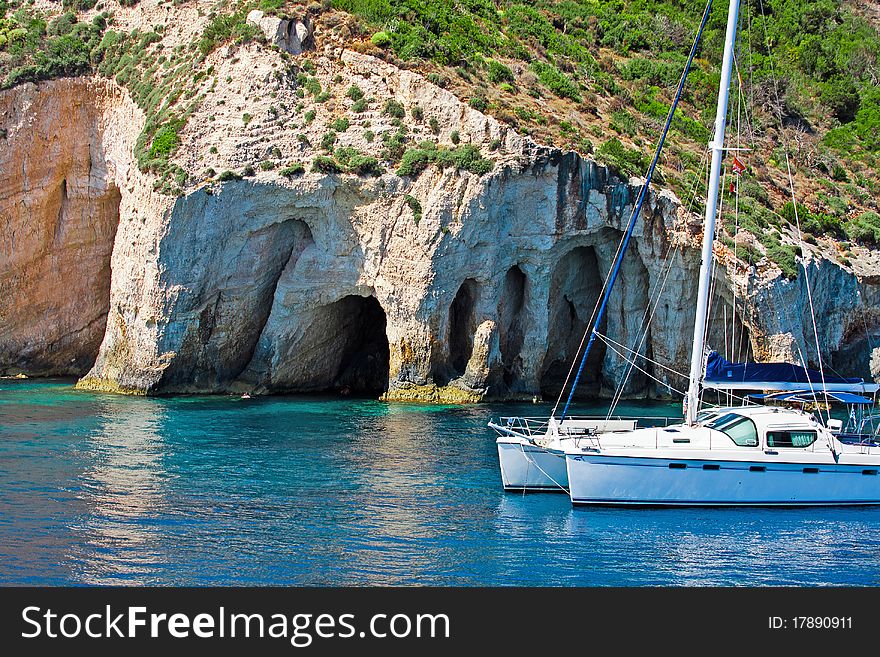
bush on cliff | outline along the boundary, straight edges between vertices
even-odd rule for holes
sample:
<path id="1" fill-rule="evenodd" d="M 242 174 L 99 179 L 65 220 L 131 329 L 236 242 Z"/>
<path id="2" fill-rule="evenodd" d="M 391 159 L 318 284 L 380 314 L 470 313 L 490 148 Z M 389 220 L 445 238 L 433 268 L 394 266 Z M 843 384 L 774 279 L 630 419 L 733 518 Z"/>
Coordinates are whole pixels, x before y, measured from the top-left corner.
<path id="1" fill-rule="evenodd" d="M 179 132 L 184 127 L 184 122 L 179 119 L 175 119 L 169 121 L 160 127 L 156 132 L 151 144 L 148 155 L 151 160 L 160 159 L 166 159 L 176 150 L 180 143 Z"/>
<path id="2" fill-rule="evenodd" d="M 874 212 L 869 211 L 861 214 L 857 217 L 849 221 L 845 226 L 845 231 L 848 237 L 852 240 L 873 246 L 880 244 L 880 215 Z"/>
<path id="3" fill-rule="evenodd" d="M 246 7 L 230 15 L 218 14 L 207 24 L 199 41 L 198 48 L 202 55 L 206 55 L 225 43 L 231 41 L 242 43 L 263 37 L 260 29 L 246 22 L 246 18 L 248 11 Z"/>
<path id="4" fill-rule="evenodd" d="M 478 148 L 473 145 L 463 145 L 453 149 L 439 148 L 429 142 L 421 144 L 418 148 L 408 150 L 404 153 L 399 167 L 396 173 L 400 176 L 417 176 L 431 164 L 435 164 L 441 168 L 453 167 L 460 170 L 464 170 L 480 175 L 487 173 L 494 167 L 494 163 L 490 160 L 483 158 Z"/>
<path id="5" fill-rule="evenodd" d="M 23 9 L 18 9 L 9 17 L 0 17 L 0 49 L 6 53 L 5 59 L 0 62 L 8 72 L 0 84 L 0 88 L 8 88 L 24 82 L 36 82 L 62 77 L 88 74 L 92 71 L 91 52 L 99 44 L 103 31 L 103 18 L 99 16 L 92 23 L 77 23 L 74 15 L 66 14 L 52 22 L 50 31 L 44 18 L 39 13 L 31 14 Z"/>

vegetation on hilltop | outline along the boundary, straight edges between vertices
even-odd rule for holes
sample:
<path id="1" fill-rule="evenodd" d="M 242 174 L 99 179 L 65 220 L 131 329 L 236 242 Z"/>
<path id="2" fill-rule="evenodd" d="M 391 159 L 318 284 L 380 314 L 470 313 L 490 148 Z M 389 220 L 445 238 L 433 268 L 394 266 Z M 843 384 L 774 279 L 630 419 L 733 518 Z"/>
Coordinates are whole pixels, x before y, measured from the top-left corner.
<path id="1" fill-rule="evenodd" d="M 535 138 L 596 156 L 627 174 L 643 174 L 667 112 L 705 3 L 701 0 L 538 0 L 532 3 L 497 0 L 472 0 L 454 5 L 437 0 L 333 0 L 333 7 L 357 15 L 379 34 L 389 57 L 417 64 L 464 97 L 478 98 L 488 112 Z M 783 211 L 787 196 L 786 144 L 799 191 L 807 191 L 809 204 L 799 216 L 809 239 L 824 235 L 871 244 L 880 186 L 880 37 L 875 27 L 832 0 L 743 0 L 737 60 L 743 87 L 734 91 L 730 134 L 740 130 L 741 140 L 757 152 L 744 158 L 750 168 L 740 185 L 740 212 L 769 255 L 791 276 L 794 248 L 779 242 L 795 215 Z M 660 167 L 663 180 L 687 202 L 691 189 L 700 190 L 706 142 L 710 136 L 728 3 L 715 2 L 703 42 Z"/>
<path id="2" fill-rule="evenodd" d="M 200 95 L 193 90 L 203 58 L 221 44 L 259 37 L 245 22 L 246 12 L 255 7 L 282 15 L 311 14 L 319 39 L 331 40 L 422 72 L 434 83 L 448 88 L 472 106 L 541 141 L 589 154 L 630 175 L 643 174 L 664 121 L 704 5 L 704 0 L 464 0 L 324 0 L 320 3 L 289 0 L 220 0 L 201 35 L 169 56 L 160 53 L 161 32 L 115 33 L 110 13 L 79 21 L 73 12 L 48 19 L 17 0 L 0 0 L 0 86 L 95 71 L 125 84 L 150 118 L 141 143 L 141 166 L 160 172 L 164 184 L 172 193 L 182 174 L 167 162 L 179 142 L 175 136 Z M 739 185 L 739 228 L 754 233 L 761 250 L 742 248 L 745 257 L 767 255 L 792 277 L 795 248 L 786 244 L 795 215 L 788 193 L 788 154 L 800 201 L 797 216 L 809 242 L 825 236 L 872 246 L 880 243 L 880 62 L 880 35 L 874 25 L 833 0 L 743 0 L 737 62 L 742 86 L 734 89 L 729 135 L 754 150 L 741 156 L 748 168 Z M 685 202 L 704 185 L 705 145 L 711 134 L 727 3 L 716 1 L 659 169 L 659 181 L 675 190 Z M 413 175 L 426 166 L 451 163 L 480 172 L 487 168 L 477 151 L 408 146 L 402 125 L 397 133 L 382 135 L 383 157 L 398 163 L 401 175 Z M 329 137 L 318 169 L 376 172 L 366 155 L 335 151 Z M 325 95 L 312 70 L 299 70 L 299 85 L 319 102 Z M 366 108 L 370 99 L 351 97 L 355 114 Z M 85 9 L 92 0 L 64 0 L 71 9 Z M 735 218 L 725 214 L 722 221 L 732 236 Z M 725 183 L 725 204 L 732 200 Z"/>

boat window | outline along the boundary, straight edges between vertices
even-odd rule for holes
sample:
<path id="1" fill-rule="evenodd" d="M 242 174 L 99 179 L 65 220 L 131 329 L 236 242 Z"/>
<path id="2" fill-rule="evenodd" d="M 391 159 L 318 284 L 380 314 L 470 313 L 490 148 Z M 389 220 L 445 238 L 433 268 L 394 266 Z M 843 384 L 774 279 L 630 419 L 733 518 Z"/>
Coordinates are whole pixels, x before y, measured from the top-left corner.
<path id="1" fill-rule="evenodd" d="M 730 437 L 734 443 L 740 446 L 746 446 L 753 447 L 758 445 L 757 429 L 754 423 L 749 419 L 735 413 L 728 413 L 705 425 L 710 428 L 724 433 Z"/>
<path id="2" fill-rule="evenodd" d="M 813 444 L 816 440 L 818 432 L 806 430 L 800 431 L 797 430 L 789 431 L 772 430 L 767 432 L 767 447 L 785 447 L 804 448 Z"/>
<path id="3" fill-rule="evenodd" d="M 714 410 L 705 410 L 698 413 L 696 417 L 696 422 L 700 424 L 712 419 L 718 415 L 718 411 Z"/>

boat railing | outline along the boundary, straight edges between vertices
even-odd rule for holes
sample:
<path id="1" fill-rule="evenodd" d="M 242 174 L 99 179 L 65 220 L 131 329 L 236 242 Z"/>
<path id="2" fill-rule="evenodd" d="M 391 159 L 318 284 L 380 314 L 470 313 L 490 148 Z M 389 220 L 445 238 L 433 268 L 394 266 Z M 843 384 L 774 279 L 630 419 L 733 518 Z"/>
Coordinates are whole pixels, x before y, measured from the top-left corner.
<path id="1" fill-rule="evenodd" d="M 880 438 L 875 434 L 841 432 L 833 434 L 839 441 L 844 444 L 864 446 L 873 447 L 880 446 Z"/>
<path id="2" fill-rule="evenodd" d="M 635 422 L 635 428 L 646 428 L 663 427 L 680 422 L 680 418 L 661 416 L 633 416 L 614 415 L 610 416 L 567 416 L 559 426 L 559 435 L 572 437 L 595 434 L 597 429 L 586 426 L 577 426 L 576 422 L 594 422 L 599 423 L 608 421 Z M 511 416 L 501 416 L 498 423 L 490 423 L 494 427 L 507 430 L 520 435 L 529 437 L 546 436 L 548 432 L 550 419 L 546 417 Z"/>

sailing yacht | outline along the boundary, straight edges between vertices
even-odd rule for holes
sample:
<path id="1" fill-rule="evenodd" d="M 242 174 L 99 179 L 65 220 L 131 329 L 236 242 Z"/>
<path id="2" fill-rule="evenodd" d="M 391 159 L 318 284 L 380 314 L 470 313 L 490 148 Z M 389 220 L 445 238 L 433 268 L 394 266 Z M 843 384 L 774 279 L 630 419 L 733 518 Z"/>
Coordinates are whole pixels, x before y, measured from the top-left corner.
<path id="1" fill-rule="evenodd" d="M 702 389 L 725 384 L 756 388 L 787 384 L 820 398 L 833 393 L 835 384 L 852 394 L 852 386 L 861 386 L 861 392 L 876 392 L 877 385 L 828 381 L 822 371 L 799 375 L 794 367 L 788 381 L 762 381 L 762 365 L 752 366 L 757 379 L 750 378 L 745 367 L 737 368 L 732 363 L 705 362 L 705 340 L 719 184 L 739 0 L 731 0 L 729 8 L 711 162 L 689 380 L 684 422 L 661 428 L 626 430 L 586 436 L 571 441 L 564 447 L 569 491 L 573 504 L 609 505 L 766 506 L 853 505 L 880 504 L 880 444 L 874 439 L 844 439 L 839 422 L 801 409 L 764 405 L 719 408 L 698 412 Z M 710 376 L 705 375 L 704 362 L 710 366 Z M 764 370 L 778 376 L 779 368 Z"/>
<path id="2" fill-rule="evenodd" d="M 591 323 L 594 328 L 583 352 L 578 370 L 573 380 L 567 400 L 558 419 L 556 413 L 562 393 L 549 418 L 503 417 L 488 424 L 498 435 L 496 441 L 504 490 L 529 491 L 568 491 L 568 479 L 564 453 L 572 441 L 582 436 L 635 429 L 639 426 L 651 426 L 666 422 L 666 418 L 628 418 L 614 417 L 580 418 L 568 416 L 568 410 L 592 346 L 598 334 L 595 329 L 601 324 L 612 289 L 620 271 L 621 264 L 642 207 L 648 195 L 652 178 L 684 88 L 685 83 L 708 19 L 711 6 L 709 1 L 704 12 L 664 127 L 620 244 Z M 580 347 L 575 357 L 575 364 L 580 353 Z M 566 378 L 563 391 L 568 383 Z"/>

